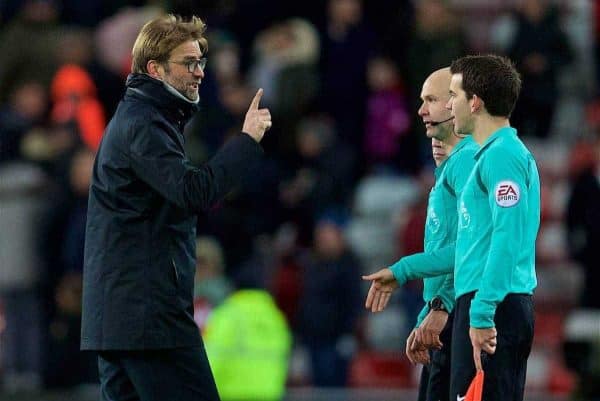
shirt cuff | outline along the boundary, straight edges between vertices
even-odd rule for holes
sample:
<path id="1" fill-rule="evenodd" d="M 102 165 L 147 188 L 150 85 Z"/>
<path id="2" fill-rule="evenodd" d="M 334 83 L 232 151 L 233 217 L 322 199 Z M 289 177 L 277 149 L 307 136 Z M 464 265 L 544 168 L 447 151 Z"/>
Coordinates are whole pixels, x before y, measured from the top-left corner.
<path id="1" fill-rule="evenodd" d="M 399 287 L 405 284 L 408 280 L 406 272 L 406 263 L 402 261 L 404 260 L 400 258 L 400 260 L 388 268 L 391 270 L 394 277 L 398 283 Z"/>
<path id="2" fill-rule="evenodd" d="M 474 328 L 480 329 L 484 329 L 491 328 L 495 327 L 494 317 L 495 315 L 496 305 L 492 303 L 484 301 L 478 300 L 474 298 L 471 304 L 470 311 L 470 326 Z"/>
<path id="3" fill-rule="evenodd" d="M 441 299 L 446 309 L 449 314 L 453 311 L 455 304 L 455 299 L 445 294 L 438 294 L 437 296 Z"/>

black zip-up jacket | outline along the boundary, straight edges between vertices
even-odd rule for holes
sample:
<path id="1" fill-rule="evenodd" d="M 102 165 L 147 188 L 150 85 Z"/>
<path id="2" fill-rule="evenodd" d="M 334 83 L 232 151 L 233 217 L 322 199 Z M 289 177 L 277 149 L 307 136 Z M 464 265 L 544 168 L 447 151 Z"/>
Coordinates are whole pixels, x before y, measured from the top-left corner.
<path id="1" fill-rule="evenodd" d="M 195 267 L 195 240 L 196 214 L 208 209 L 242 181 L 242 177 L 258 165 L 262 152 L 260 145 L 247 134 L 241 133 L 227 142 L 221 150 L 204 166 L 197 168 L 189 164 L 184 153 L 183 127 L 199 107 L 171 93 L 161 82 L 143 74 L 131 74 L 127 80 L 127 90 L 106 130 L 96 157 L 89 195 L 84 263 L 81 349 L 86 350 L 128 350 L 199 346 L 202 342 L 193 317 L 193 286 Z"/>

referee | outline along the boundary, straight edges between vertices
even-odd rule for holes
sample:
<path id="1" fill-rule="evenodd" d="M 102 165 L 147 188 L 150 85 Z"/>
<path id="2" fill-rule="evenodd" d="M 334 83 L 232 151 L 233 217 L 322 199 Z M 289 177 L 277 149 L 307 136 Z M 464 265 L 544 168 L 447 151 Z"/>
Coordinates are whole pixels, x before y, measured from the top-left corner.
<path id="1" fill-rule="evenodd" d="M 535 243 L 540 221 L 540 182 L 536 163 L 532 155 L 517 136 L 517 131 L 510 126 L 509 118 L 521 89 L 521 78 L 510 60 L 496 55 L 465 56 L 453 62 L 451 68 L 450 99 L 447 106 L 454 118 L 454 130 L 459 135 L 471 135 L 481 148 L 475 155 L 476 165 L 465 186 L 460 201 L 456 250 L 455 277 L 456 301 L 452 351 L 451 400 L 463 398 L 476 370 L 486 370 L 483 398 L 487 401 L 523 400 L 527 361 L 532 345 L 534 326 L 534 316 L 532 295 L 537 283 L 535 271 Z M 489 355 L 482 365 L 482 352 Z"/>
<path id="2" fill-rule="evenodd" d="M 535 272 L 535 243 L 540 221 L 540 185 L 537 167 L 534 158 L 517 136 L 516 130 L 510 126 L 509 118 L 520 92 L 521 81 L 518 73 L 509 59 L 493 55 L 462 57 L 451 64 L 450 98 L 446 106 L 454 119 L 454 132 L 460 136 L 471 135 L 480 148 L 475 155 L 475 166 L 459 196 L 458 219 L 454 264 L 448 256 L 449 252 L 436 252 L 437 262 L 435 266 L 426 263 L 404 270 L 404 278 L 385 269 L 364 278 L 373 281 L 367 300 L 373 310 L 382 310 L 389 300 L 392 291 L 407 280 L 446 274 L 454 270 L 454 286 L 456 301 L 452 333 L 450 394 L 450 400 L 463 400 L 475 372 L 485 368 L 486 373 L 482 396 L 486 401 L 523 400 L 527 361 L 533 341 L 534 316 L 532 295 L 537 284 Z M 482 353 L 488 355 L 482 362 Z"/>
<path id="3" fill-rule="evenodd" d="M 432 73 L 423 84 L 421 94 L 422 104 L 418 112 L 426 128 L 426 136 L 441 144 L 447 155 L 440 159 L 439 147 L 434 146 L 434 157 L 437 167 L 435 172 L 436 182 L 429 195 L 427 216 L 425 230 L 424 252 L 404 257 L 387 269 L 366 277 L 367 280 L 374 280 L 367 301 L 367 306 L 375 312 L 379 310 L 379 304 L 373 303 L 379 273 L 393 276 L 397 281 L 390 281 L 396 286 L 406 282 L 413 272 L 427 266 L 434 268 L 440 264 L 440 260 L 445 260 L 444 265 L 453 267 L 457 222 L 457 199 L 475 163 L 474 156 L 479 147 L 470 136 L 462 140 L 459 136 L 453 135 L 452 118 L 445 106 L 449 98 L 448 89 L 451 78 L 450 68 L 443 68 Z M 449 393 L 451 349 L 452 313 L 455 303 L 453 275 L 451 271 L 447 274 L 424 279 L 423 298 L 426 304 L 418 317 L 415 328 L 407 338 L 406 353 L 411 362 L 424 364 L 419 390 L 419 401 L 429 401 L 448 400 Z"/>

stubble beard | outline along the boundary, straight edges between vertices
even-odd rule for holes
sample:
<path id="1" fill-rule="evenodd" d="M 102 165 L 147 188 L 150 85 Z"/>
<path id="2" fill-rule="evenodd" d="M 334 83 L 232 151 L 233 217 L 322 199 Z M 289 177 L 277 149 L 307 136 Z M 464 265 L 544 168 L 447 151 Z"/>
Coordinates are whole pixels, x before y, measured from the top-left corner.
<path id="1" fill-rule="evenodd" d="M 199 95 L 198 91 L 191 88 L 188 83 L 182 82 L 177 82 L 177 86 L 174 86 L 176 90 L 180 92 L 183 96 L 192 101 L 196 101 L 198 99 Z"/>
<path id="2" fill-rule="evenodd" d="M 437 132 L 434 134 L 433 138 L 434 138 L 443 142 L 445 142 L 450 136 L 454 130 L 454 126 L 452 123 L 452 125 L 448 127 L 446 126 L 438 127 Z"/>
<path id="3" fill-rule="evenodd" d="M 455 134 L 463 136 L 471 134 L 472 130 L 472 129 L 469 127 L 473 125 L 471 121 L 466 121 L 462 124 L 461 125 L 457 124 L 457 120 L 455 116 L 453 132 L 454 131 Z"/>
<path id="4" fill-rule="evenodd" d="M 192 101 L 196 101 L 198 99 L 199 95 L 198 91 L 196 90 L 194 90 L 186 86 L 186 93 L 183 95 L 187 98 Z"/>
<path id="5" fill-rule="evenodd" d="M 175 89 L 182 95 L 186 98 L 192 101 L 196 101 L 199 96 L 198 90 L 194 90 L 188 85 L 193 82 L 187 82 L 183 79 L 179 79 L 169 76 L 170 71 L 166 71 L 168 75 L 165 77 L 165 81 Z"/>

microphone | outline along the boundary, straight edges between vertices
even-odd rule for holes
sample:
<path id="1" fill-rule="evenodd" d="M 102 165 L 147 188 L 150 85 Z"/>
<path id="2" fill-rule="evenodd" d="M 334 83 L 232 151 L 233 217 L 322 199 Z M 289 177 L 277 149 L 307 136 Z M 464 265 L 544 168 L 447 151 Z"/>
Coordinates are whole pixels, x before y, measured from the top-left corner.
<path id="1" fill-rule="evenodd" d="M 453 115 L 452 117 L 449 118 L 445 120 L 441 121 L 431 121 L 428 123 L 432 126 L 436 126 L 443 123 L 447 122 L 454 119 Z"/>

